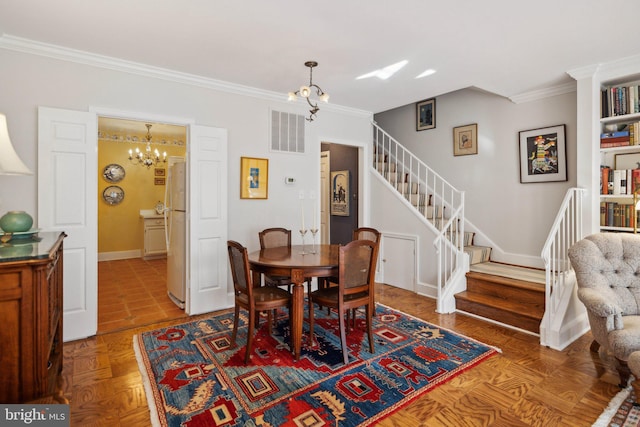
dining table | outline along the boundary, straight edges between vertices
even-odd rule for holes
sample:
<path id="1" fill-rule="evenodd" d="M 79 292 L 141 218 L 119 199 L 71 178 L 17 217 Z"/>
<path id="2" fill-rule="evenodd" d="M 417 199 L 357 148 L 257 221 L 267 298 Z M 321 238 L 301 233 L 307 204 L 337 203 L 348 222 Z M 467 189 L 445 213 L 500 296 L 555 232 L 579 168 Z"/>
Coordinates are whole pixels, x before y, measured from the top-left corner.
<path id="1" fill-rule="evenodd" d="M 339 244 L 317 244 L 315 245 L 297 245 L 268 248 L 251 252 L 248 256 L 253 278 L 254 287 L 260 284 L 262 274 L 285 276 L 290 276 L 292 285 L 292 302 L 290 313 L 292 331 L 291 336 L 292 350 L 295 360 L 299 360 L 301 349 L 302 334 L 304 317 L 304 282 L 312 277 L 321 278 L 338 276 L 339 262 Z"/>

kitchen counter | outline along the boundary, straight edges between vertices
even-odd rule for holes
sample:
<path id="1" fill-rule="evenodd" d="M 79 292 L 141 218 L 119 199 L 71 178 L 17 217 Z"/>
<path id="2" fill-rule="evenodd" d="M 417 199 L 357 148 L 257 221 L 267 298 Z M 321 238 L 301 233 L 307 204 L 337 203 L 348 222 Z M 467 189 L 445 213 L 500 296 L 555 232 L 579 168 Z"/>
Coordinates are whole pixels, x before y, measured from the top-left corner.
<path id="1" fill-rule="evenodd" d="M 165 217 L 161 214 L 157 214 L 157 212 L 153 209 L 148 209 L 144 210 L 140 210 L 140 217 L 144 219 L 162 219 Z"/>

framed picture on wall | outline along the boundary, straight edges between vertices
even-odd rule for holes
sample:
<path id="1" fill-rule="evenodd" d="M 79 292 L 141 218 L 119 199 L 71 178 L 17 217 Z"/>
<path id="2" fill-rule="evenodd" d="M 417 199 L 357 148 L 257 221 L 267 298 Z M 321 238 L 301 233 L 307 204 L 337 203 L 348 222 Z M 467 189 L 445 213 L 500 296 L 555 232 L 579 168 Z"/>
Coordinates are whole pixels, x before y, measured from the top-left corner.
<path id="1" fill-rule="evenodd" d="M 454 156 L 458 156 L 476 154 L 478 153 L 477 130 L 477 124 L 468 124 L 470 125 L 461 126 L 453 128 L 453 145 Z"/>
<path id="2" fill-rule="evenodd" d="M 567 166 L 565 132 L 565 125 L 559 125 L 519 132 L 520 181 L 522 183 L 556 182 L 561 181 L 567 181 Z"/>
<path id="3" fill-rule="evenodd" d="M 241 163 L 240 184 L 241 188 L 240 195 L 241 199 L 268 199 L 268 159 L 261 158 L 241 157 Z"/>
<path id="4" fill-rule="evenodd" d="M 349 170 L 345 170 L 341 171 L 331 171 L 331 191 L 330 214 L 336 216 L 349 216 L 349 201 L 350 197 L 349 182 Z"/>
<path id="5" fill-rule="evenodd" d="M 433 129 L 436 127 L 436 102 L 435 98 L 425 100 L 421 101 L 416 104 L 416 130 L 419 131 Z"/>

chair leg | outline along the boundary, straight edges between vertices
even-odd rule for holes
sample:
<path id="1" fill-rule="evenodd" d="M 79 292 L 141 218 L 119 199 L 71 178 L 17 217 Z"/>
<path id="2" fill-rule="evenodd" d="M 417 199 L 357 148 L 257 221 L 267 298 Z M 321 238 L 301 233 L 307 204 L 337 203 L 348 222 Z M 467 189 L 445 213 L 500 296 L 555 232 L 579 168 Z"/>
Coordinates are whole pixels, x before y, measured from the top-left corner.
<path id="1" fill-rule="evenodd" d="M 234 321 L 231 339 L 231 348 L 234 348 L 236 345 L 236 341 L 237 333 L 239 318 L 239 306 L 237 305 L 235 306 L 234 315 Z"/>
<path id="2" fill-rule="evenodd" d="M 249 324 L 247 334 L 247 340 L 245 358 L 245 364 L 249 364 L 250 356 L 252 352 L 253 339 L 256 317 L 251 315 L 249 317 Z"/>
<path id="3" fill-rule="evenodd" d="M 345 310 L 339 307 L 339 322 L 340 336 L 342 348 L 344 365 L 348 365 L 348 355 L 346 339 L 345 314 Z"/>
<path id="4" fill-rule="evenodd" d="M 373 337 L 372 330 L 372 324 L 371 307 L 368 305 L 366 305 L 366 311 L 365 311 L 367 327 L 367 332 L 369 344 L 369 349 L 370 353 L 374 353 Z"/>
<path id="5" fill-rule="evenodd" d="M 312 346 L 314 345 L 314 315 L 313 302 L 309 296 L 308 302 L 309 322 L 309 345 Z"/>

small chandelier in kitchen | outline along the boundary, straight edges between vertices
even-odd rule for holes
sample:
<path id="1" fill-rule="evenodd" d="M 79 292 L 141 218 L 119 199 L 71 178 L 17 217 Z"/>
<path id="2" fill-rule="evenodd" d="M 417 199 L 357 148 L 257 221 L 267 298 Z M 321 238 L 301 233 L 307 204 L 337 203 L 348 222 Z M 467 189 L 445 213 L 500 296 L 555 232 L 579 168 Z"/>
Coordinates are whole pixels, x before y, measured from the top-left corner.
<path id="1" fill-rule="evenodd" d="M 135 148 L 135 152 L 131 149 L 129 149 L 129 160 L 134 164 L 145 166 L 149 169 L 152 166 L 157 165 L 160 163 L 166 163 L 167 152 L 163 152 L 161 157 L 158 148 L 152 151 L 151 144 L 151 138 L 150 130 L 153 124 L 146 124 L 147 130 L 147 134 L 145 138 L 146 142 L 146 148 L 143 153 L 139 148 Z"/>
<path id="2" fill-rule="evenodd" d="M 309 86 L 302 85 L 298 91 L 288 93 L 288 101 L 295 101 L 299 95 L 305 98 L 311 108 L 309 117 L 305 119 L 312 122 L 319 109 L 317 101 L 312 101 L 311 97 L 314 90 L 321 101 L 328 102 L 330 96 L 322 90 L 319 86 L 313 83 L 312 78 L 312 74 L 313 68 L 319 64 L 314 61 L 308 61 L 304 63 L 310 70 Z"/>

